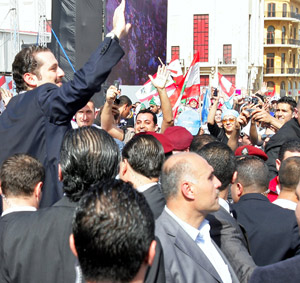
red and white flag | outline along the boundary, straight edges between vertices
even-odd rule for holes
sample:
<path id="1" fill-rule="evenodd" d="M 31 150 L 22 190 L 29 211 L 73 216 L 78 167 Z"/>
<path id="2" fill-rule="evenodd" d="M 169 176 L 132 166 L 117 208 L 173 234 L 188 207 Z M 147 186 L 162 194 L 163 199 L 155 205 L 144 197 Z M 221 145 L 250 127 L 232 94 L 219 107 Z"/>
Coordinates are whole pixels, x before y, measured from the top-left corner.
<path id="1" fill-rule="evenodd" d="M 151 82 L 150 78 L 136 93 L 136 95 L 137 99 L 141 102 L 149 101 L 151 100 L 153 96 L 157 96 L 159 95 L 156 88 L 155 88 Z M 176 86 L 174 82 L 171 78 L 170 75 L 166 84 L 166 89 L 168 96 L 171 96 L 174 92 L 176 88 Z M 157 75 L 158 74 L 154 74 L 153 77 L 155 79 Z"/>
<path id="2" fill-rule="evenodd" d="M 236 87 L 228 80 L 222 75 L 219 73 L 218 72 L 219 84 L 223 92 L 229 97 L 231 97 L 234 93 L 236 89 Z"/>
<path id="3" fill-rule="evenodd" d="M 176 117 L 177 111 L 179 106 L 181 102 L 181 100 L 191 97 L 199 96 L 200 94 L 200 69 L 199 56 L 199 52 L 197 52 L 194 56 L 194 58 L 191 64 L 189 69 L 181 83 L 177 88 L 181 90 L 179 95 L 178 91 L 172 95 L 176 95 L 176 102 L 173 107 L 173 113 L 174 117 Z"/>
<path id="4" fill-rule="evenodd" d="M 175 82 L 176 85 L 179 85 L 183 78 L 183 74 L 181 65 L 179 59 L 174 59 L 176 60 L 172 60 L 167 67 L 167 68 L 170 72 L 170 74 L 173 78 Z"/>
<path id="5" fill-rule="evenodd" d="M 267 92 L 266 95 L 272 97 L 275 95 L 275 91 L 276 87 L 274 84 L 274 88 L 272 92 Z"/>

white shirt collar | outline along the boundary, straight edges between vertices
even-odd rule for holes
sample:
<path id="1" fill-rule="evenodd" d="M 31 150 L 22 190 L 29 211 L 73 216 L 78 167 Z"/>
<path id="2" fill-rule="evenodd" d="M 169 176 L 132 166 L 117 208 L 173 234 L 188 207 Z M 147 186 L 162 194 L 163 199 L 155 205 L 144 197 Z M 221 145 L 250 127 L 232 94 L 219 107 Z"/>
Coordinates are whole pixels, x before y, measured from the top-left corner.
<path id="1" fill-rule="evenodd" d="M 141 193 L 142 193 L 151 187 L 157 184 L 157 182 L 153 182 L 151 183 L 150 183 L 137 187 L 137 191 Z"/>
<path id="2" fill-rule="evenodd" d="M 201 236 L 209 234 L 210 228 L 209 221 L 205 219 L 202 222 L 198 229 L 197 229 L 189 224 L 182 220 L 177 216 L 166 206 L 165 205 L 165 210 L 184 230 L 195 242 L 197 238 L 200 233 Z"/>
<path id="3" fill-rule="evenodd" d="M 4 211 L 3 212 L 1 216 L 2 218 L 5 214 L 6 215 L 13 212 L 30 211 L 36 211 L 37 209 L 35 207 L 31 206 L 14 206 L 9 208 Z"/>
<path id="4" fill-rule="evenodd" d="M 230 209 L 229 205 L 227 201 L 220 197 L 219 198 L 219 202 L 220 206 L 221 206 L 229 213 L 230 213 Z"/>

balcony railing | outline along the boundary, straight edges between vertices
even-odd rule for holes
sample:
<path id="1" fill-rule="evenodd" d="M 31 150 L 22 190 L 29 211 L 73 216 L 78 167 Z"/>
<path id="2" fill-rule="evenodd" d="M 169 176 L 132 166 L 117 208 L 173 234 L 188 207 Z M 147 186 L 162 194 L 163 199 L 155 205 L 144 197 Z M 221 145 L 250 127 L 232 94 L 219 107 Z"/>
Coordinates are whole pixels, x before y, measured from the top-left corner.
<path id="1" fill-rule="evenodd" d="M 280 38 L 275 38 L 271 39 L 273 38 L 266 39 L 265 37 L 264 42 L 264 43 L 268 45 L 271 44 L 282 45 L 280 44 L 287 45 L 295 45 L 300 46 L 300 40 L 295 39 L 291 39 L 285 38 L 284 39 Z"/>
<path id="2" fill-rule="evenodd" d="M 221 65 L 236 65 L 237 61 L 237 59 L 235 58 L 219 58 L 218 60 L 218 64 Z"/>
<path id="3" fill-rule="evenodd" d="M 269 68 L 264 68 L 264 74 L 273 74 L 277 75 L 282 74 L 300 74 L 300 68 L 277 68 L 267 67 Z"/>
<path id="4" fill-rule="evenodd" d="M 299 20 L 300 20 L 300 14 L 296 14 L 295 12 L 277 11 L 272 12 L 270 11 L 265 11 L 264 13 L 264 17 L 269 17 L 273 18 L 271 17 L 282 18 L 293 18 Z"/>

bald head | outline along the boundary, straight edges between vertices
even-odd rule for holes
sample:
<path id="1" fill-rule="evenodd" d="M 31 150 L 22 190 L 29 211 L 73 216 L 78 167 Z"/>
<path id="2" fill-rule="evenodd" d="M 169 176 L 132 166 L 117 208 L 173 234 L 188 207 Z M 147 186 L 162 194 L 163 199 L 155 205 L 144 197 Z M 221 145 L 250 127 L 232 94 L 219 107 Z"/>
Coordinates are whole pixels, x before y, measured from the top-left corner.
<path id="1" fill-rule="evenodd" d="M 216 210 L 219 208 L 217 200 L 217 189 L 221 184 L 219 180 L 214 176 L 212 167 L 207 162 L 207 161 L 195 153 L 189 153 L 185 152 L 174 155 L 167 159 L 163 167 L 161 179 L 163 192 L 168 203 L 171 200 L 179 201 L 180 200 L 197 203 L 199 210 L 203 209 L 208 210 Z"/>

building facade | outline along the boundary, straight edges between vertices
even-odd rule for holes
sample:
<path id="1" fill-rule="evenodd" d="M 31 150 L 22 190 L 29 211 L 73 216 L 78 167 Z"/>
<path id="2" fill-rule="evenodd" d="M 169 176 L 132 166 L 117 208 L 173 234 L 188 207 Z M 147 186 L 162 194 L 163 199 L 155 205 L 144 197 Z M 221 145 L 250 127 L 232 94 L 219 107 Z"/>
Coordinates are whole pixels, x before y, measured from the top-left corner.
<path id="1" fill-rule="evenodd" d="M 275 87 L 275 91 L 282 96 L 288 95 L 298 100 L 300 89 L 300 1 L 279 1 L 269 1 L 265 0 L 265 4 L 264 21 L 265 19 L 264 38 L 264 79 L 270 90 Z"/>
<path id="2" fill-rule="evenodd" d="M 200 77 L 202 86 L 218 86 L 218 72 L 235 84 L 238 89 L 244 88 L 253 91 L 259 89 L 263 78 L 263 43 L 264 21 L 264 4 L 263 0 L 213 0 L 209 1 L 201 0 L 189 0 L 185 1 L 183 6 L 181 0 L 169 0 L 168 5 L 167 62 L 174 58 L 179 57 L 185 70 L 189 67 L 193 58 L 193 54 L 198 50 L 200 53 Z"/>

